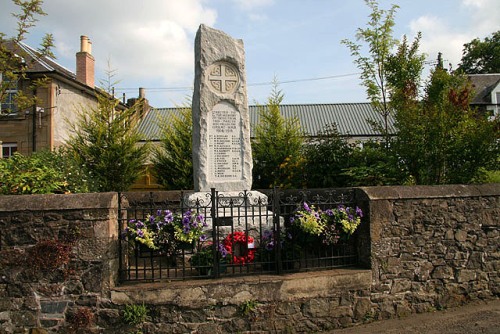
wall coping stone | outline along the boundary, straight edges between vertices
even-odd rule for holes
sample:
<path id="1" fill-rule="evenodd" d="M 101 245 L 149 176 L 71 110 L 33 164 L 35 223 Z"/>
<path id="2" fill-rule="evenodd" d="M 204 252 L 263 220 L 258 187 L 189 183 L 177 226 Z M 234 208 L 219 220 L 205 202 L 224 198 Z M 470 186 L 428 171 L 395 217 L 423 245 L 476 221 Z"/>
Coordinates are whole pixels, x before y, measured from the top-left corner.
<path id="1" fill-rule="evenodd" d="M 460 198 L 471 197 L 494 196 L 500 195 L 500 183 L 490 183 L 492 184 L 470 185 L 445 185 L 423 186 L 389 186 L 367 187 L 359 187 L 359 188 L 363 194 L 358 194 L 365 200 L 387 200 L 402 199 L 447 198 Z"/>
<path id="2" fill-rule="evenodd" d="M 224 278 L 218 279 L 206 279 L 190 281 L 175 281 L 148 283 L 130 283 L 111 289 L 111 299 L 114 304 L 144 303 L 151 304 L 179 304 L 190 307 L 209 304 L 214 305 L 219 303 L 226 304 L 238 304 L 250 300 L 264 301 L 277 300 L 283 300 L 287 301 L 323 297 L 327 297 L 350 290 L 370 290 L 372 282 L 372 271 L 360 269 L 337 269 L 325 271 L 295 273 L 281 276 L 273 275 L 266 275 Z"/>
<path id="3" fill-rule="evenodd" d="M 114 192 L 109 192 L 105 193 L 93 193 L 71 194 L 51 194 L 29 195 L 0 195 L 0 211 L 4 212 L 50 210 L 71 210 L 94 209 L 98 209 L 105 208 L 114 209 L 118 207 L 118 194 Z"/>

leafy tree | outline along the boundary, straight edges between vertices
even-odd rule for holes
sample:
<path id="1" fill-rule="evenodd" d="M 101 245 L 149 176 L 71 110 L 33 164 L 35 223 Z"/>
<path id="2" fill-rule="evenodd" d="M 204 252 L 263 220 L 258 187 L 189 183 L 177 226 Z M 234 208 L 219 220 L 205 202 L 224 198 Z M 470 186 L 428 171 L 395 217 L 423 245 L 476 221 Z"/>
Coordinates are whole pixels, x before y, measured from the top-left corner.
<path id="1" fill-rule="evenodd" d="M 283 93 L 278 89 L 276 79 L 271 95 L 268 99 L 267 107 L 261 106 L 259 112 L 260 117 L 259 122 L 255 127 L 255 139 L 252 145 L 253 159 L 254 163 L 253 172 L 253 184 L 255 188 L 270 188 L 276 186 L 284 188 L 301 187 L 303 182 L 303 176 L 302 169 L 304 160 L 302 155 L 303 139 L 303 135 L 298 117 L 285 118 L 280 114 L 280 105 L 284 97 Z"/>
<path id="2" fill-rule="evenodd" d="M 356 35 L 356 41 L 363 42 L 368 50 L 363 50 L 363 45 L 346 39 L 341 41 L 351 50 L 351 55 L 355 58 L 354 62 L 361 71 L 361 78 L 369 99 L 376 111 L 383 115 L 384 123 L 381 127 L 388 142 L 389 138 L 388 118 L 391 111 L 389 104 L 389 88 L 387 82 L 387 71 L 386 67 L 387 61 L 393 49 L 397 44 L 397 40 L 392 36 L 393 30 L 395 13 L 399 6 L 393 4 L 389 10 L 380 9 L 376 0 L 365 0 L 365 3 L 371 8 L 370 20 L 366 29 L 358 28 Z"/>
<path id="3" fill-rule="evenodd" d="M 463 72 L 469 74 L 477 74 L 500 73 L 500 30 L 493 33 L 491 37 L 486 37 L 483 42 L 477 38 L 468 43 L 464 44 L 461 62 L 458 69 Z"/>
<path id="4" fill-rule="evenodd" d="M 399 44 L 395 53 L 389 55 L 387 59 L 386 70 L 387 83 L 390 88 L 389 97 L 393 110 L 404 110 L 414 108 L 419 102 L 421 83 L 421 76 L 424 65 L 425 58 L 424 54 L 419 53 L 419 49 L 421 34 L 420 32 L 410 45 L 405 35 Z"/>
<path id="5" fill-rule="evenodd" d="M 311 188 L 336 187 L 344 187 L 349 185 L 346 175 L 342 172 L 348 167 L 350 162 L 350 156 L 353 149 L 351 145 L 347 142 L 346 138 L 341 137 L 335 124 L 326 127 L 323 131 L 319 133 L 317 138 L 306 144 L 305 149 L 305 154 L 306 160 L 304 169 L 307 180 L 307 186 Z"/>
<path id="6" fill-rule="evenodd" d="M 487 167 L 495 161 L 498 155 L 498 133 L 495 129 L 498 125 L 498 121 L 489 121 L 486 115 L 477 113 L 468 106 L 472 97 L 470 84 L 465 76 L 455 73 L 449 73 L 439 65 L 433 72 L 426 88 L 424 100 L 413 108 L 398 110 L 396 118 L 397 136 L 395 147 L 397 154 L 414 180 L 418 184 L 470 183 L 477 177 L 482 167 Z"/>
<path id="7" fill-rule="evenodd" d="M 148 153 L 148 146 L 139 146 L 138 143 L 140 138 L 137 132 L 138 115 L 142 107 L 140 102 L 129 108 L 122 110 L 118 110 L 119 101 L 106 94 L 97 94 L 98 104 L 96 108 L 82 109 L 77 112 L 77 122 L 70 125 L 74 133 L 67 143 L 73 152 L 75 160 L 85 169 L 95 182 L 94 191 L 124 191 L 128 189 L 143 171 Z"/>
<path id="8" fill-rule="evenodd" d="M 154 171 L 158 179 L 158 182 L 167 189 L 193 189 L 192 137 L 192 109 L 186 106 L 177 108 L 178 114 L 173 116 L 169 122 L 162 120 L 160 125 L 162 131 L 160 147 L 154 151 L 153 163 L 154 165 Z"/>
<path id="9" fill-rule="evenodd" d="M 39 18 L 36 17 L 46 15 L 42 8 L 43 0 L 13 0 L 14 4 L 19 7 L 19 13 L 12 13 L 16 17 L 18 26 L 17 33 L 14 37 L 8 38 L 5 34 L 0 32 L 0 105 L 6 102 L 12 103 L 20 110 L 26 109 L 34 105 L 37 101 L 36 96 L 32 96 L 31 93 L 35 88 L 46 84 L 46 78 L 41 78 L 31 81 L 30 86 L 23 89 L 22 80 L 27 79 L 27 73 L 37 60 L 45 56 L 55 58 L 51 50 L 53 46 L 53 38 L 51 34 L 46 34 L 43 38 L 41 43 L 34 58 L 25 54 L 25 52 L 21 49 L 20 44 L 26 37 L 30 29 L 34 27 Z M 11 113 L 16 110 L 1 110 L 1 112 Z M 12 97 L 10 90 L 17 90 L 16 94 Z"/>

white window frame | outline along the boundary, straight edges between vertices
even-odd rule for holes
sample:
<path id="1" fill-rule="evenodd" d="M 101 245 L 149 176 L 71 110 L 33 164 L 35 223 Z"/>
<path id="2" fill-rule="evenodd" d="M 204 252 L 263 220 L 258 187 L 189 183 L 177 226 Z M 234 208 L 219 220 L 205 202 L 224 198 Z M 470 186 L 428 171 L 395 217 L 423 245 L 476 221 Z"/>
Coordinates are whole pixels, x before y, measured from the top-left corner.
<path id="1" fill-rule="evenodd" d="M 4 101 L 0 101 L 0 114 L 3 115 L 17 115 L 18 113 L 18 109 L 16 104 L 14 100 L 14 96 L 18 93 L 17 83 L 14 87 L 10 88 L 5 91 L 6 95 L 6 99 Z M 2 73 L 0 73 L 0 84 L 2 83 L 3 79 Z"/>
<path id="2" fill-rule="evenodd" d="M 5 158 L 10 158 L 16 151 L 17 153 L 17 147 L 18 149 L 17 143 L 3 143 L 1 144 L 2 150 L 2 157 Z"/>

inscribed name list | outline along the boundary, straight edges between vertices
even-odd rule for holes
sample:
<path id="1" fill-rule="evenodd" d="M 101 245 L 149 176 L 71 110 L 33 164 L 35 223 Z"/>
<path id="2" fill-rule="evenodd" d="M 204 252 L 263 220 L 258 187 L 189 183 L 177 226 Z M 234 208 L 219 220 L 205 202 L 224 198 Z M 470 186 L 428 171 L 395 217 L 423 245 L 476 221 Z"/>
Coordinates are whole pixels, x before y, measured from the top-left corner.
<path id="1" fill-rule="evenodd" d="M 219 102 L 212 110 L 208 118 L 208 152 L 209 178 L 213 181 L 237 181 L 243 179 L 242 135 L 241 122 L 241 117 L 239 111 L 231 104 L 227 102 Z"/>

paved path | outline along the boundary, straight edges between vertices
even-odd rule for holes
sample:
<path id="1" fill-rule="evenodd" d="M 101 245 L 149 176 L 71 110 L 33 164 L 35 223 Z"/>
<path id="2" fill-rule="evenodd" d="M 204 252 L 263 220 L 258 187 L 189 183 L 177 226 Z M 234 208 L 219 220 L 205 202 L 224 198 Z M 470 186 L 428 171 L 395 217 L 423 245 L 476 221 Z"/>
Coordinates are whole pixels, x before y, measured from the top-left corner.
<path id="1" fill-rule="evenodd" d="M 410 334 L 500 334 L 500 299 L 486 302 L 476 302 L 460 307 L 446 310 L 420 314 L 411 315 L 405 318 L 378 321 L 368 324 L 361 325 L 349 328 L 331 331 L 332 334 Z"/>

